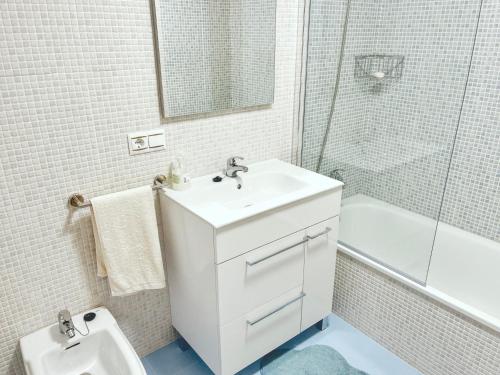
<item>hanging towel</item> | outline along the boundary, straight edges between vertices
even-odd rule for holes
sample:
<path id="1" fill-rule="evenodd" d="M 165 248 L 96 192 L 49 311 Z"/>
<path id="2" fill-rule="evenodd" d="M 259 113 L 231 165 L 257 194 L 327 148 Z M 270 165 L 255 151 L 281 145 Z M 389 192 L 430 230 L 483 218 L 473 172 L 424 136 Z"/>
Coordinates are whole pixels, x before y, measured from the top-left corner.
<path id="1" fill-rule="evenodd" d="M 158 233 L 155 209 L 151 187 L 147 186 L 98 197 L 91 199 L 92 209 L 92 221 L 95 240 L 98 276 L 108 278 L 112 296 L 123 296 L 147 289 L 160 289 L 166 286 Z"/>

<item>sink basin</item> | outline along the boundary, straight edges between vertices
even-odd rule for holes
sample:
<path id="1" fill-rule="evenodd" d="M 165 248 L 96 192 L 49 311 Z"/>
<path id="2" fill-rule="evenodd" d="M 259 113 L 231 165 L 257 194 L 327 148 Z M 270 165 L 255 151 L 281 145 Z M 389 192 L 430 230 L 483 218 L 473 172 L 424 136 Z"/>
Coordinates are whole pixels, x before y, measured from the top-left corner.
<path id="1" fill-rule="evenodd" d="M 147 375 L 139 358 L 126 338 L 109 311 L 104 308 L 98 308 L 91 311 L 96 313 L 96 318 L 88 324 L 90 332 L 86 337 L 78 333 L 74 338 L 68 339 L 59 332 L 58 324 L 46 327 L 22 338 L 20 344 L 25 367 L 27 375 Z M 83 320 L 84 313 L 73 316 L 74 324 L 83 334 L 87 333 Z"/>
<path id="2" fill-rule="evenodd" d="M 200 206 L 211 204 L 215 204 L 223 206 L 230 209 L 239 209 L 248 207 L 255 204 L 268 201 L 278 197 L 283 194 L 291 193 L 307 186 L 307 184 L 297 178 L 281 173 L 264 172 L 259 174 L 249 174 L 241 177 L 241 181 L 236 179 L 227 179 L 220 183 L 215 184 L 211 184 L 205 188 L 201 188 L 199 192 L 193 191 L 191 203 Z M 237 188 L 237 183 L 241 183 L 241 189 Z"/>
<path id="3" fill-rule="evenodd" d="M 255 204 L 266 202 L 276 198 L 283 194 L 287 194 L 303 188 L 307 186 L 305 183 L 293 177 L 279 173 L 265 173 L 256 176 L 254 175 L 249 176 L 242 185 L 240 189 L 236 189 L 230 184 L 226 184 L 226 188 L 229 187 L 234 199 L 229 199 L 230 195 L 225 196 L 219 203 L 230 209 L 240 209 L 249 207 Z"/>
<path id="4" fill-rule="evenodd" d="M 327 191 L 339 188 L 343 183 L 327 177 L 279 160 L 274 159 L 249 165 L 249 171 L 245 173 L 239 172 L 239 178 L 225 178 L 220 182 L 213 182 L 212 178 L 222 173 L 217 172 L 201 177 L 193 179 L 191 188 L 184 191 L 176 191 L 166 188 L 161 191 L 166 195 L 215 227 L 218 228 L 266 211 Z M 241 183 L 241 189 L 236 187 Z"/>

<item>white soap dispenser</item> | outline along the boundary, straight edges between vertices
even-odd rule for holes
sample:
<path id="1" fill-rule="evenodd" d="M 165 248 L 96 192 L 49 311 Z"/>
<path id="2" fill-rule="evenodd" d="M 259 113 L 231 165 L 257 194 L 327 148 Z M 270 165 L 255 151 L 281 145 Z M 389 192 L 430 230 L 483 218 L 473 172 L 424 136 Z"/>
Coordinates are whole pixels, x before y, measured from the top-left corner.
<path id="1" fill-rule="evenodd" d="M 177 190 L 184 190 L 190 187 L 190 176 L 186 173 L 184 171 L 183 165 L 180 158 L 176 158 L 170 165 L 170 182 L 172 189 Z"/>

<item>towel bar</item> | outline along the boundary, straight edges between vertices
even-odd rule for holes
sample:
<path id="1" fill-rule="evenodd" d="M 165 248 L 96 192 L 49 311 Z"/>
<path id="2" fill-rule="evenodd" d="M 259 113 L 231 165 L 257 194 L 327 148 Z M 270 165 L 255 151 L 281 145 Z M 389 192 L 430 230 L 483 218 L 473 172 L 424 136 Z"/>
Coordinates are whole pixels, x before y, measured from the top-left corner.
<path id="1" fill-rule="evenodd" d="M 75 208 L 81 208 L 90 207 L 91 205 L 90 201 L 87 201 L 82 194 L 78 193 L 74 193 L 69 196 L 68 202 L 68 206 Z M 153 190 L 158 190 L 166 186 L 167 178 L 165 175 L 156 175 L 152 187 Z"/>

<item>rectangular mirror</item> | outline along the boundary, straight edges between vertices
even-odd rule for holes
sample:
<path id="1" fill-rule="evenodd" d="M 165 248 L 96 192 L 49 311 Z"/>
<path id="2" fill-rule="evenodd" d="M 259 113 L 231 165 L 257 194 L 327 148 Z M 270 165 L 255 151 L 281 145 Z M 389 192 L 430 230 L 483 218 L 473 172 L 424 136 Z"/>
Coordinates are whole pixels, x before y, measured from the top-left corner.
<path id="1" fill-rule="evenodd" d="M 272 104 L 274 97 L 274 72 L 276 0 L 153 0 L 153 16 L 156 29 L 156 39 L 157 67 L 162 115 L 168 119 L 205 115 L 210 113 L 227 112 Z"/>

